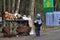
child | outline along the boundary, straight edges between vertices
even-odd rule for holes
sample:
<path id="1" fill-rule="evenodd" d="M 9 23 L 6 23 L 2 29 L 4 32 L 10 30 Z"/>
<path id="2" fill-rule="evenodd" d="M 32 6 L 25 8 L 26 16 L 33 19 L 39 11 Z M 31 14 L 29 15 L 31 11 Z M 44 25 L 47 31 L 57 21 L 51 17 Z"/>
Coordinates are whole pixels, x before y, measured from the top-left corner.
<path id="1" fill-rule="evenodd" d="M 41 15 L 38 13 L 36 16 L 34 23 L 35 27 L 36 36 L 38 36 L 39 38 L 40 34 L 40 28 L 42 25 L 42 21 L 40 17 Z"/>

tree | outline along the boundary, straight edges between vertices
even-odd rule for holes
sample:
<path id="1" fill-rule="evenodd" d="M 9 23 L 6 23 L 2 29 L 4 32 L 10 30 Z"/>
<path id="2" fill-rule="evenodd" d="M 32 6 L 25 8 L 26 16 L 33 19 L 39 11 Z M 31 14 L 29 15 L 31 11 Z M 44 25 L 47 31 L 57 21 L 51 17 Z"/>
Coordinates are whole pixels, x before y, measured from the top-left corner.
<path id="1" fill-rule="evenodd" d="M 32 23 L 33 25 L 34 17 L 34 6 L 35 0 L 30 0 L 30 4 L 29 13 L 30 14 L 32 19 Z M 32 27 L 31 31 L 32 29 L 31 34 L 32 34 L 36 33 L 34 31 L 34 26 L 32 25 Z"/>

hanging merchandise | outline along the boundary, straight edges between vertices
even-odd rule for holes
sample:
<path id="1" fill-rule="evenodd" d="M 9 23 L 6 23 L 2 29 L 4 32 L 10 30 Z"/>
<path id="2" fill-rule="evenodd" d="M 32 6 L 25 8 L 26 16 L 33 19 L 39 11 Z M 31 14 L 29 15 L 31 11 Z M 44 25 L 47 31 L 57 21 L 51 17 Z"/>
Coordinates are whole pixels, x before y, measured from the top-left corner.
<path id="1" fill-rule="evenodd" d="M 53 5 L 53 0 L 44 0 L 43 2 L 44 12 L 53 12 L 54 10 L 54 5 L 53 7 L 54 3 Z"/>

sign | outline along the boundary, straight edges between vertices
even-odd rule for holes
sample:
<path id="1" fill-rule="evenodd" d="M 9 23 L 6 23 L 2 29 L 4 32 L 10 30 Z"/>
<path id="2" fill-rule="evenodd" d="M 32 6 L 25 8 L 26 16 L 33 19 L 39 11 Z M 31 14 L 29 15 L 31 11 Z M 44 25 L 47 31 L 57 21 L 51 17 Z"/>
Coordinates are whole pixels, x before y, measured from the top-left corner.
<path id="1" fill-rule="evenodd" d="M 44 8 L 51 7 L 53 7 L 53 0 L 44 0 L 43 4 Z"/>
<path id="2" fill-rule="evenodd" d="M 53 0 L 44 0 L 43 3 L 44 11 L 46 12 L 50 12 L 54 11 L 54 7 Z"/>

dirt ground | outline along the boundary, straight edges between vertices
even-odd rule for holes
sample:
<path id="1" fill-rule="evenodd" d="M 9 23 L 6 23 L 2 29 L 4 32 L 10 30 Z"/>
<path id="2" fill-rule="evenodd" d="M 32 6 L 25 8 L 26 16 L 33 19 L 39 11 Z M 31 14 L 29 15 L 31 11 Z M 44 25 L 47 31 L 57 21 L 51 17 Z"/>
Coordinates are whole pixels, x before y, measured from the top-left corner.
<path id="1" fill-rule="evenodd" d="M 6 38 L 3 37 L 1 38 L 0 39 L 1 40 L 16 40 L 16 37 L 11 38 L 5 37 Z"/>
<path id="2" fill-rule="evenodd" d="M 0 37 L 0 40 L 33 40 L 35 38 L 31 36 L 22 36 L 20 37 L 9 37 L 11 38 L 6 37 L 4 38 L 5 37 Z"/>

